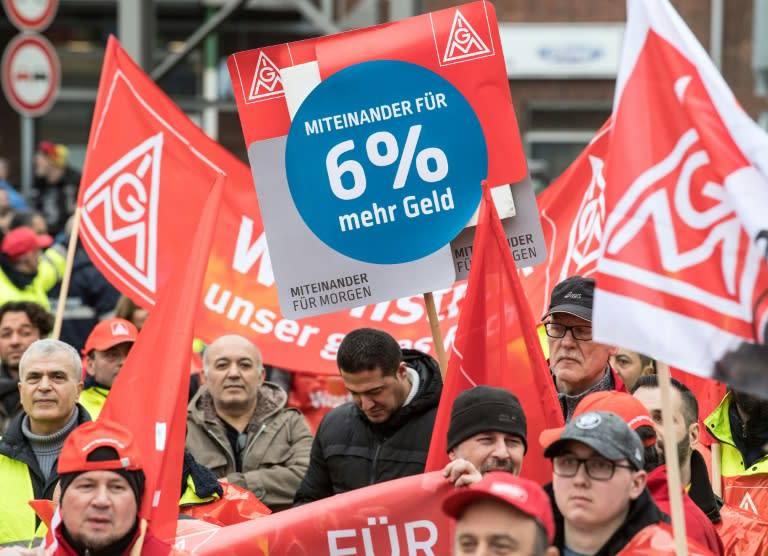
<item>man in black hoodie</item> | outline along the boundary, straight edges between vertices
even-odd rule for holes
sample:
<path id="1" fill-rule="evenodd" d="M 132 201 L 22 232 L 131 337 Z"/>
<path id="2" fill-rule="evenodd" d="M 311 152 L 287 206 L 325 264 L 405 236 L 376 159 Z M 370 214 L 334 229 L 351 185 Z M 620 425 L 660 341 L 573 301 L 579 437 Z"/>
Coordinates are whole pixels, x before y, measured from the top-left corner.
<path id="1" fill-rule="evenodd" d="M 442 380 L 437 362 L 422 352 L 400 348 L 395 339 L 385 332 L 367 327 L 349 332 L 341 344 L 337 356 L 337 365 L 346 387 L 352 396 L 352 401 L 335 408 L 325 416 L 319 427 L 312 446 L 309 468 L 295 497 L 295 505 L 306 503 L 365 486 L 423 472 L 442 387 Z"/>

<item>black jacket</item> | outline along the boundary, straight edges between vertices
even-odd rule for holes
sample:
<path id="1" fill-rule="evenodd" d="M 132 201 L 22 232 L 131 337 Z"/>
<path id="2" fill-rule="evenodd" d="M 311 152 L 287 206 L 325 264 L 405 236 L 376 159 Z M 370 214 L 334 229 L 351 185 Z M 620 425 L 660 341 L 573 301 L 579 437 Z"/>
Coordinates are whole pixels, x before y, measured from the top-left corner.
<path id="1" fill-rule="evenodd" d="M 442 388 L 442 380 L 437 362 L 429 356 L 416 350 L 403 349 L 404 362 L 420 374 L 420 384 L 416 397 L 407 405 L 399 409 L 385 422 L 377 425 L 371 423 L 352 401 L 331 410 L 322 420 L 312 446 L 309 468 L 298 490 L 294 502 L 295 506 L 362 487 L 423 472 L 430 444 L 432 431 Z"/>

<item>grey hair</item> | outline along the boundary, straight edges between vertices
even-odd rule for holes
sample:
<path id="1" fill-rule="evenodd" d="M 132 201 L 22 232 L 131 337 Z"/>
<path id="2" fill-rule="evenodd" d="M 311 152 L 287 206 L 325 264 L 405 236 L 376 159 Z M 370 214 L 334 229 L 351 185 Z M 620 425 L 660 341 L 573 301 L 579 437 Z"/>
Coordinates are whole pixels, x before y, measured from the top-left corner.
<path id="1" fill-rule="evenodd" d="M 256 364 L 260 373 L 264 371 L 263 358 L 261 351 L 252 341 L 245 337 L 237 334 L 227 334 L 229 335 L 224 335 L 217 338 L 210 344 L 205 345 L 201 354 L 204 375 L 207 379 L 209 372 L 208 352 L 211 346 L 220 340 L 227 337 L 234 337 L 242 339 L 255 348 L 256 352 Z"/>
<path id="2" fill-rule="evenodd" d="M 23 354 L 19 362 L 19 379 L 23 378 L 25 367 L 29 364 L 29 360 L 37 356 L 47 356 L 59 353 L 65 353 L 71 360 L 72 366 L 75 372 L 74 378 L 79 381 L 82 375 L 82 361 L 79 353 L 70 345 L 59 340 L 51 339 L 41 339 L 33 342 L 26 350 Z"/>

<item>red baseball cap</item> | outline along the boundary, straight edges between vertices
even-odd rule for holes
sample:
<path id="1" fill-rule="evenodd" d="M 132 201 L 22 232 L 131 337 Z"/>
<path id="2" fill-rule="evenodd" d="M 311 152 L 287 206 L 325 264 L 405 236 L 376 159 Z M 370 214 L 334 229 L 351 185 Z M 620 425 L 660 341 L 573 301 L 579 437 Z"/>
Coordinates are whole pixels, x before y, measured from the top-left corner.
<path id="1" fill-rule="evenodd" d="M 104 351 L 118 344 L 126 342 L 135 342 L 138 335 L 138 331 L 134 324 L 125 319 L 119 318 L 112 318 L 101 321 L 93 328 L 86 341 L 83 353 L 87 355 L 93 350 Z"/>
<path id="2" fill-rule="evenodd" d="M 510 505 L 539 522 L 546 532 L 549 543 L 553 542 L 555 530 L 554 521 L 550 499 L 543 489 L 536 483 L 530 480 L 516 476 L 506 471 L 494 471 L 485 474 L 481 480 L 467 487 L 455 488 L 443 501 L 442 507 L 445 514 L 457 520 L 465 508 L 470 503 L 479 499 L 487 499 L 496 500 Z"/>
<path id="3" fill-rule="evenodd" d="M 107 420 L 99 420 L 85 423 L 79 426 L 68 435 L 60 452 L 57 469 L 59 474 L 97 470 L 115 470 L 134 471 L 142 469 L 139 448 L 130 430 L 117 423 Z M 88 456 L 99 447 L 108 447 L 114 449 L 119 458 L 95 461 L 89 461 Z"/>
<path id="4" fill-rule="evenodd" d="M 599 391 L 587 395 L 578 403 L 572 418 L 575 418 L 585 413 L 597 411 L 611 412 L 617 415 L 623 420 L 635 431 L 642 426 L 649 426 L 655 429 L 655 424 L 645 406 L 638 400 L 626 392 L 608 391 Z M 539 436 L 539 442 L 545 449 L 559 439 L 565 427 L 542 430 Z M 656 444 L 655 436 L 644 440 L 643 444 L 647 447 Z"/>
<path id="5" fill-rule="evenodd" d="M 53 242 L 53 238 L 49 235 L 38 235 L 30 227 L 22 226 L 9 231 L 3 238 L 0 250 L 12 260 L 35 249 L 41 249 L 49 247 Z"/>

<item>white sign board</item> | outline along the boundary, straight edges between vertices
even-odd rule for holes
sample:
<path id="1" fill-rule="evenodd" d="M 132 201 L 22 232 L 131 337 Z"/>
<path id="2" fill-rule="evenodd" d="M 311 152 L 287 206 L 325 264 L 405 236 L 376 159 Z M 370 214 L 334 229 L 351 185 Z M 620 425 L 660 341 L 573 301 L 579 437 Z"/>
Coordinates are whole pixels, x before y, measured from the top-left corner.
<path id="1" fill-rule="evenodd" d="M 615 79 L 617 72 L 625 27 L 623 23 L 585 24 L 569 24 L 502 23 L 499 27 L 507 74 L 510 79 L 556 79 L 576 77 L 590 79 Z"/>
<path id="2" fill-rule="evenodd" d="M 2 87 L 7 100 L 16 111 L 25 116 L 39 116 L 47 112 L 54 103 L 59 90 L 61 81 L 59 60 L 55 50 L 49 41 L 41 36 L 33 34 L 22 34 L 15 37 L 8 45 L 4 53 L 0 65 L 2 72 Z"/>

